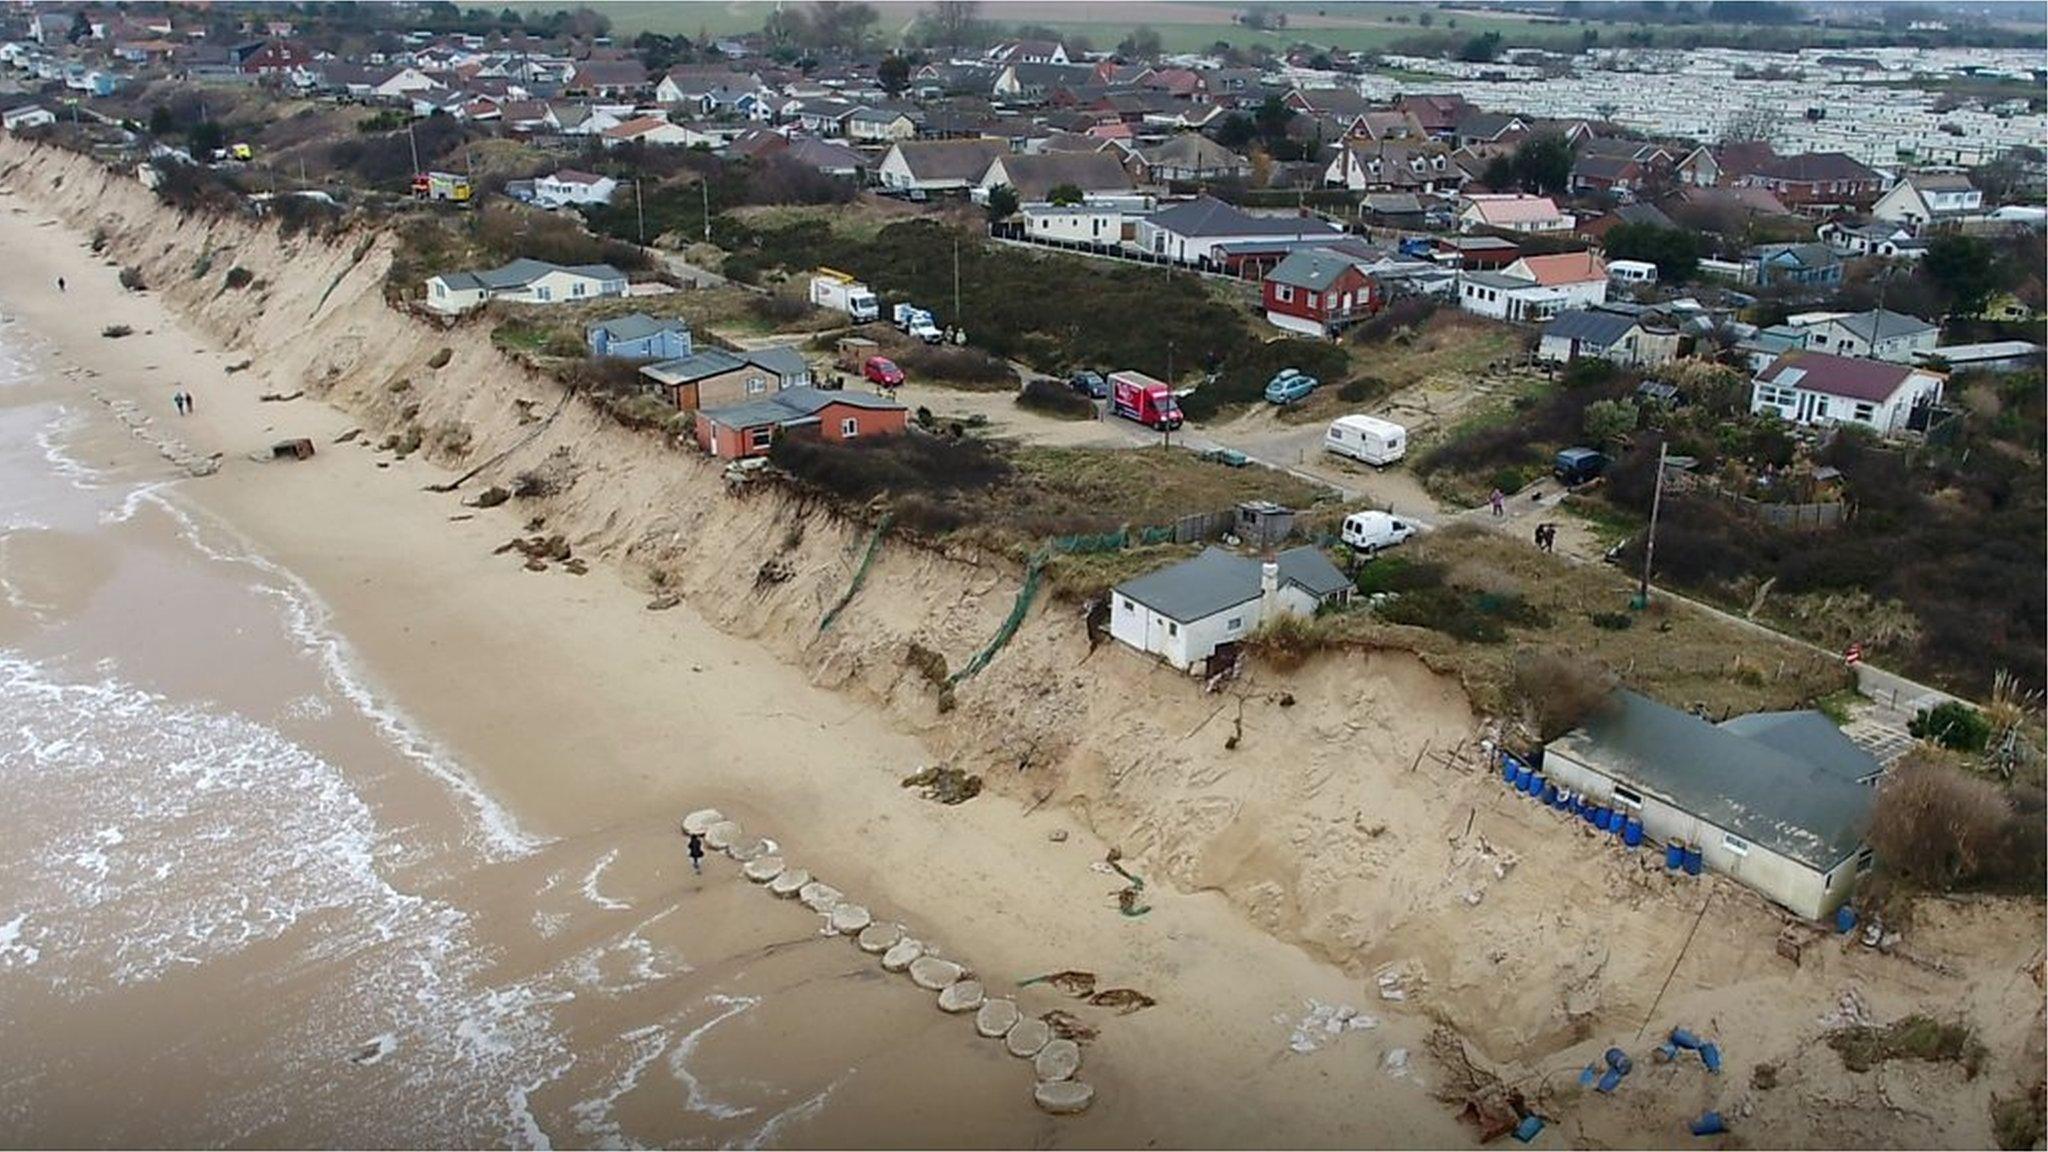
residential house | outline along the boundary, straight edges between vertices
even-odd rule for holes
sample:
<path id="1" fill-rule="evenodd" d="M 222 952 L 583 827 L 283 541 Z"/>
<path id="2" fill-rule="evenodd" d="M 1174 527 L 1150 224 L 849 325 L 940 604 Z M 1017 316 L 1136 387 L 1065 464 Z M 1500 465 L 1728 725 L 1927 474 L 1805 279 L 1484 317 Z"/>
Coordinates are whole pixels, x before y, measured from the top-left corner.
<path id="1" fill-rule="evenodd" d="M 1661 210 L 1651 204 L 1627 204 L 1589 220 L 1581 220 L 1574 229 L 1575 235 L 1599 244 L 1613 228 L 1623 225 L 1643 225 L 1664 229 L 1674 229 L 1678 226 Z"/>
<path id="2" fill-rule="evenodd" d="M 1394 140 L 1407 141 L 1420 141 L 1433 139 L 1413 112 L 1395 110 L 1366 111 L 1352 119 L 1348 127 L 1347 136 L 1377 142 Z"/>
<path id="3" fill-rule="evenodd" d="M 990 87 L 990 94 L 997 97 L 1023 98 L 1040 97 L 1064 84 L 1085 85 L 1092 79 L 1093 70 L 1085 65 L 1071 65 L 1021 62 L 1003 64 Z"/>
<path id="4" fill-rule="evenodd" d="M 1503 275 L 1523 279 L 1562 292 L 1569 301 L 1568 307 L 1596 306 L 1606 301 L 1609 282 L 1608 269 L 1597 253 L 1585 252 L 1522 256 L 1500 269 Z"/>
<path id="5" fill-rule="evenodd" d="M 700 104 L 699 114 L 708 115 L 717 110 L 718 99 L 713 95 L 722 91 L 737 93 L 758 93 L 766 87 L 758 74 L 734 69 L 724 64 L 692 64 L 674 66 L 665 73 L 654 89 L 654 100 L 661 105 Z"/>
<path id="6" fill-rule="evenodd" d="M 1053 188 L 1072 187 L 1084 194 L 1127 192 L 1132 188 L 1131 177 L 1116 156 L 1105 152 L 1058 152 L 1033 155 L 997 155 L 990 162 L 973 189 L 973 199 L 985 203 L 989 191 L 1004 184 L 1014 189 L 1021 200 L 1044 201 Z"/>
<path id="7" fill-rule="evenodd" d="M 1454 142 L 1458 126 L 1474 109 L 1460 94 L 1405 93 L 1395 99 L 1394 109 L 1412 115 L 1425 133 L 1436 138 Z"/>
<path id="8" fill-rule="evenodd" d="M 1762 286 L 1781 285 L 1828 286 L 1839 284 L 1843 277 L 1843 262 L 1828 245 L 1819 243 L 1792 243 L 1755 246 L 1747 251 L 1748 260 L 1756 269 L 1756 282 Z"/>
<path id="9" fill-rule="evenodd" d="M 1312 216 L 1255 216 L 1205 194 L 1154 213 L 1137 221 L 1135 246 L 1144 252 L 1180 263 L 1206 267 L 1223 267 L 1226 263 L 1217 247 L 1235 241 L 1281 241 L 1331 239 L 1336 227 Z"/>
<path id="10" fill-rule="evenodd" d="M 1325 605 L 1347 602 L 1352 584 L 1317 547 L 1303 546 L 1286 550 L 1265 561 L 1212 547 L 1195 557 L 1115 586 L 1111 595 L 1110 636 L 1185 673 L 1212 670 L 1211 656 L 1234 657 L 1236 647 L 1265 621 L 1285 615 L 1310 615 Z"/>
<path id="11" fill-rule="evenodd" d="M 315 56 L 305 45 L 285 40 L 273 40 L 262 44 L 239 61 L 238 70 L 245 75 L 268 76 L 280 76 L 312 68 Z"/>
<path id="12" fill-rule="evenodd" d="M 642 313 L 635 313 L 586 326 L 586 340 L 592 356 L 641 360 L 669 360 L 690 357 L 694 349 L 688 323 L 678 318 L 655 318 Z"/>
<path id="13" fill-rule="evenodd" d="M 1378 227 L 1418 231 L 1425 226 L 1428 206 L 1421 195 L 1407 192 L 1377 192 L 1365 194 L 1361 199 L 1360 206 L 1365 220 Z"/>
<path id="14" fill-rule="evenodd" d="M 1867 211 L 1884 190 L 1884 177 L 1843 152 L 1825 152 L 1773 158 L 1739 181 L 1743 184 L 1768 190 L 1787 206 L 1801 213 L 1818 214 L 1846 210 Z"/>
<path id="15" fill-rule="evenodd" d="M 1520 259 L 1523 255 L 1520 246 L 1506 238 L 1491 236 L 1439 236 L 1434 239 L 1432 259 L 1445 267 L 1468 271 L 1497 271 Z"/>
<path id="16" fill-rule="evenodd" d="M 1575 217 L 1559 210 L 1554 201 L 1547 197 L 1518 194 L 1488 193 L 1463 196 L 1464 206 L 1458 217 L 1460 230 L 1469 232 L 1481 227 L 1518 232 L 1568 232 L 1574 227 Z"/>
<path id="17" fill-rule="evenodd" d="M 1429 194 L 1455 192 L 1466 180 L 1463 171 L 1450 162 L 1448 150 L 1440 143 L 1426 140 L 1376 140 L 1357 138 L 1344 141 L 1322 176 L 1325 184 L 1362 192 L 1401 192 Z"/>
<path id="18" fill-rule="evenodd" d="M 1940 325 L 1912 316 L 1880 308 L 1857 314 L 1827 313 L 1788 317 L 1788 324 L 1808 330 L 1805 347 L 1837 356 L 1863 357 L 1900 364 L 1918 363 L 1919 354 L 1933 350 L 1939 341 Z"/>
<path id="19" fill-rule="evenodd" d="M 54 123 L 57 118 L 53 113 L 39 104 L 28 103 L 0 112 L 0 129 L 10 133 L 16 133 Z"/>
<path id="20" fill-rule="evenodd" d="M 1375 110 L 1373 103 L 1357 90 L 1352 88 L 1302 88 L 1296 87 L 1281 98 L 1283 106 L 1293 111 L 1315 117 L 1326 118 L 1347 125 L 1353 120 Z"/>
<path id="21" fill-rule="evenodd" d="M 1640 316 L 1596 309 L 1570 309 L 1557 314 L 1543 327 L 1537 350 L 1538 359 L 1554 364 L 1567 364 L 1583 358 L 1603 359 L 1622 366 L 1649 367 L 1674 360 L 1677 350 L 1676 332 L 1654 331 Z"/>
<path id="22" fill-rule="evenodd" d="M 1147 179 L 1156 182 L 1195 182 L 1249 178 L 1252 172 L 1251 163 L 1245 158 L 1199 133 L 1176 133 L 1162 144 L 1140 148 L 1138 158 Z"/>
<path id="23" fill-rule="evenodd" d="M 1773 415 L 1798 424 L 1856 423 L 1886 436 L 1907 429 L 1913 408 L 1939 401 L 1945 380 L 1939 373 L 1910 366 L 1802 350 L 1783 353 L 1753 379 L 1751 412 Z"/>
<path id="24" fill-rule="evenodd" d="M 1467 148 L 1491 145 L 1508 145 L 1517 143 L 1529 135 L 1529 126 L 1523 119 L 1512 115 L 1472 111 L 1459 120 L 1452 134 L 1454 146 Z"/>
<path id="25" fill-rule="evenodd" d="M 1742 356 L 1753 377 L 1761 372 L 1784 353 L 1804 349 L 1810 331 L 1787 324 L 1779 324 L 1758 329 L 1735 342 L 1734 350 Z"/>
<path id="26" fill-rule="evenodd" d="M 692 132 L 661 117 L 655 116 L 641 116 L 623 121 L 603 130 L 599 135 L 604 148 L 612 148 L 635 143 L 655 146 L 687 147 L 694 142 Z"/>
<path id="27" fill-rule="evenodd" d="M 522 257 L 494 270 L 448 272 L 427 279 L 425 305 L 434 310 L 450 314 L 467 311 L 494 299 L 521 303 L 546 304 L 625 295 L 627 280 L 625 274 L 607 264 L 564 266 Z"/>
<path id="28" fill-rule="evenodd" d="M 1983 193 L 1972 185 L 1967 174 L 1957 171 L 1911 172 L 1877 199 L 1870 209 L 1875 219 L 1905 227 L 1916 237 L 1942 224 L 1983 212 Z"/>
<path id="29" fill-rule="evenodd" d="M 1687 187 L 1680 189 L 1675 198 L 1676 203 L 1703 211 L 1738 218 L 1785 218 L 1797 215 L 1764 187 Z"/>
<path id="30" fill-rule="evenodd" d="M 649 85 L 645 67 L 636 58 L 619 59 L 591 59 L 575 61 L 566 84 L 568 91 L 598 98 L 623 97 L 643 92 Z"/>
<path id="31" fill-rule="evenodd" d="M 609 203 L 617 187 L 617 181 L 613 178 L 569 168 L 563 168 L 550 175 L 537 176 L 533 181 L 535 202 L 543 206 L 605 204 Z"/>
<path id="32" fill-rule="evenodd" d="M 1674 176 L 1678 183 L 1693 187 L 1712 187 L 1733 185 L 1778 158 L 1769 143 L 1762 141 L 1742 141 L 1710 147 L 1702 146 L 1694 149 L 1678 161 L 1674 169 Z"/>
<path id="33" fill-rule="evenodd" d="M 862 107 L 853 111 L 844 121 L 844 134 L 850 139 L 862 144 L 880 144 L 912 139 L 918 134 L 917 121 L 908 112 L 890 108 Z"/>
<path id="34" fill-rule="evenodd" d="M 1941 346 L 1919 354 L 1921 364 L 1940 364 L 1946 372 L 1979 371 L 1998 373 L 2041 370 L 2043 366 L 2043 349 L 2040 344 L 2019 340 L 2007 340 L 1981 343 Z"/>
<path id="35" fill-rule="evenodd" d="M 879 182 L 886 188 L 902 191 L 914 190 L 927 192 L 962 191 L 977 185 L 996 157 L 1007 155 L 1009 150 L 1001 140 L 973 138 L 967 139 L 901 141 L 891 146 L 877 170 Z"/>
<path id="36" fill-rule="evenodd" d="M 1524 256 L 1497 272 L 1460 272 L 1457 284 L 1458 303 L 1462 309 L 1482 316 L 1514 322 L 1546 321 L 1569 309 L 1587 307 L 1605 302 L 1608 284 L 1605 267 L 1593 253 L 1569 253 L 1549 256 Z"/>
<path id="37" fill-rule="evenodd" d="M 798 387 L 735 404 L 698 409 L 694 426 L 698 445 L 717 459 L 736 459 L 767 455 L 778 436 L 808 436 L 837 444 L 862 437 L 901 435 L 907 431 L 907 410 L 903 405 L 871 393 Z"/>
<path id="38" fill-rule="evenodd" d="M 1113 250 L 1135 240 L 1136 220 L 1154 209 L 1150 196 L 1134 195 L 1089 197 L 1079 204 L 1059 205 L 1042 202 L 1026 202 L 1020 206 L 1024 237 L 1041 242 L 1089 245 Z"/>
<path id="39" fill-rule="evenodd" d="M 781 153 L 793 161 L 832 177 L 862 180 L 873 162 L 871 156 L 839 142 L 801 137 L 790 141 Z"/>
<path id="40" fill-rule="evenodd" d="M 1546 745 L 1540 768 L 1547 781 L 1639 820 L 1647 838 L 1698 849 L 1706 866 L 1730 877 L 1804 918 L 1818 920 L 1834 912 L 1874 863 L 1865 841 L 1876 791 L 1862 782 L 1874 762 L 1817 713 L 1763 715 L 1717 725 L 1622 688 L 1579 727 Z"/>
<path id="41" fill-rule="evenodd" d="M 782 346 L 763 349 L 726 350 L 715 348 L 698 349 L 683 356 L 642 366 L 640 375 L 653 383 L 678 409 L 690 411 L 744 403 L 787 390 L 810 387 L 814 381 L 807 361 L 792 347 Z"/>
<path id="42" fill-rule="evenodd" d="M 1867 223 L 1859 224 L 1842 220 L 1827 221 L 1818 226 L 1815 235 L 1843 257 L 1875 257 L 1889 259 L 1917 259 L 1924 255 L 1927 242 L 1906 225 L 1875 219 Z"/>
<path id="43" fill-rule="evenodd" d="M 986 60 L 1007 64 L 1019 63 L 1066 65 L 1072 62 L 1063 44 L 1057 41 L 1032 39 L 1002 42 L 987 50 L 984 55 Z"/>
<path id="44" fill-rule="evenodd" d="M 1324 248 L 1306 248 L 1293 251 L 1266 275 L 1262 284 L 1262 297 L 1267 321 L 1277 327 L 1319 338 L 1333 335 L 1347 324 L 1367 318 L 1383 303 L 1376 283 L 1368 277 L 1354 256 Z"/>

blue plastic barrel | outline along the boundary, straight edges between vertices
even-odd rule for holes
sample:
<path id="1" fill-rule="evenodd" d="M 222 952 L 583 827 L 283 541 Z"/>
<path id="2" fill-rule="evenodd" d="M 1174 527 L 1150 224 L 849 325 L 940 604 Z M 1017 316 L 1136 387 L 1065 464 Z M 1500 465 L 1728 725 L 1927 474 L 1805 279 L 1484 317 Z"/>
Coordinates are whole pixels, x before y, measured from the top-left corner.
<path id="1" fill-rule="evenodd" d="M 1596 1090 L 1604 1094 L 1613 1092 L 1622 1080 L 1622 1074 L 1614 1069 L 1610 1069 L 1601 1075 L 1596 1085 Z"/>
<path id="2" fill-rule="evenodd" d="M 1533 799 L 1540 798 L 1547 782 L 1541 774 L 1532 773 L 1527 794 Z"/>
<path id="3" fill-rule="evenodd" d="M 1528 781 L 1533 771 L 1525 766 L 1518 765 L 1512 782 L 1517 791 L 1526 791 Z"/>
<path id="4" fill-rule="evenodd" d="M 1674 1027 L 1669 1036 L 1670 1042 L 1679 1048 L 1690 1050 L 1699 1049 L 1701 1042 L 1698 1037 L 1683 1027 Z"/>
<path id="5" fill-rule="evenodd" d="M 1516 1140 L 1522 1143 L 1529 1143 L 1543 1130 L 1544 1122 L 1541 1117 L 1532 1114 L 1522 1118 L 1512 1133 Z"/>
<path id="6" fill-rule="evenodd" d="M 1686 874 L 1696 876 L 1701 873 L 1703 865 L 1703 857 L 1702 850 L 1696 846 L 1688 846 L 1684 852 L 1683 867 Z"/>
<path id="7" fill-rule="evenodd" d="M 1611 1047 L 1604 1052 L 1604 1061 L 1608 1067 L 1625 1075 L 1631 1071 L 1632 1063 L 1626 1052 L 1618 1047 Z"/>
<path id="8" fill-rule="evenodd" d="M 1847 934 L 1853 931 L 1857 922 L 1857 916 L 1853 907 L 1846 903 L 1837 908 L 1835 915 L 1835 926 L 1838 933 Z"/>
<path id="9" fill-rule="evenodd" d="M 1711 1042 L 1701 1044 L 1699 1049 L 1702 1060 L 1710 1073 L 1719 1073 L 1721 1066 L 1721 1055 L 1717 1045 Z"/>
<path id="10" fill-rule="evenodd" d="M 1635 818 L 1629 818 L 1625 821 L 1624 836 L 1624 842 L 1627 847 L 1634 848 L 1640 846 L 1643 836 L 1643 829 L 1642 822 Z"/>
<path id="11" fill-rule="evenodd" d="M 1609 826 L 1608 830 L 1617 837 L 1622 837 L 1625 833 L 1628 822 L 1626 814 L 1621 809 L 1616 809 L 1610 814 Z"/>
<path id="12" fill-rule="evenodd" d="M 1672 842 L 1666 845 L 1665 867 L 1669 870 L 1679 870 L 1683 864 L 1684 853 L 1683 844 Z"/>
<path id="13" fill-rule="evenodd" d="M 1588 824 L 1593 824 L 1597 826 L 1600 810 L 1595 803 L 1588 801 L 1583 813 L 1583 817 Z"/>
<path id="14" fill-rule="evenodd" d="M 1556 807 L 1558 800 L 1558 790 L 1555 783 L 1546 781 L 1541 799 L 1547 806 Z"/>
<path id="15" fill-rule="evenodd" d="M 1501 758 L 1501 773 L 1503 781 L 1510 784 L 1515 782 L 1520 766 L 1518 762 L 1513 756 L 1504 753 Z"/>
<path id="16" fill-rule="evenodd" d="M 1602 807 L 1596 821 L 1596 828 L 1604 832 L 1609 830 L 1616 817 L 1616 813 L 1610 808 Z"/>
<path id="17" fill-rule="evenodd" d="M 1727 1131 L 1723 1118 L 1718 1111 L 1708 1111 L 1691 1124 L 1691 1133 L 1696 1136 L 1706 1136 L 1720 1134 Z"/>

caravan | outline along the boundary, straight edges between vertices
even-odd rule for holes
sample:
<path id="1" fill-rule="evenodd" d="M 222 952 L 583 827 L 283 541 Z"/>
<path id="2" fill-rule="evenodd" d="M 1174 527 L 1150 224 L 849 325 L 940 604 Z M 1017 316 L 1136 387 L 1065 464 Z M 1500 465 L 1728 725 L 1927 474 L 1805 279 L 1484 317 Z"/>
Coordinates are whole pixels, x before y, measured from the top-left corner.
<path id="1" fill-rule="evenodd" d="M 1382 466 L 1396 462 L 1404 456 L 1407 439 L 1405 427 L 1391 421 L 1360 415 L 1347 415 L 1334 420 L 1326 432 L 1325 447 L 1327 451 L 1352 458 L 1372 466 Z"/>

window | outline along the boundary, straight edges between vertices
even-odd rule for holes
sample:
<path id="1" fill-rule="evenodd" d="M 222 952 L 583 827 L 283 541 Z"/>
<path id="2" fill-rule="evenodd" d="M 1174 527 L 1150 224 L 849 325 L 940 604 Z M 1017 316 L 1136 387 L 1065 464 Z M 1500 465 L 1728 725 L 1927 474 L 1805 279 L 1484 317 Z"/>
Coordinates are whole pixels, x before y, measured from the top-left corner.
<path id="1" fill-rule="evenodd" d="M 577 281 L 571 284 L 572 293 L 572 297 L 581 297 L 585 295 L 586 285 L 581 281 Z"/>
<path id="2" fill-rule="evenodd" d="M 1169 622 L 1168 625 L 1168 630 L 1169 636 L 1177 636 L 1178 632 L 1177 623 Z"/>
<path id="3" fill-rule="evenodd" d="M 1873 422 L 1875 412 L 1874 405 L 1870 403 L 1859 403 L 1854 406 L 1853 413 L 1856 420 L 1867 423 Z"/>
<path id="4" fill-rule="evenodd" d="M 1127 598 L 1122 601 L 1124 610 L 1128 612 L 1135 611 L 1135 604 Z"/>
<path id="5" fill-rule="evenodd" d="M 751 376 L 745 382 L 745 392 L 750 395 L 765 392 L 766 382 L 764 378 L 757 376 Z"/>
<path id="6" fill-rule="evenodd" d="M 749 442 L 751 449 L 764 450 L 772 446 L 774 431 L 773 427 L 762 427 L 749 430 Z"/>
<path id="7" fill-rule="evenodd" d="M 534 295 L 536 300 L 542 302 L 547 302 L 551 300 L 551 289 L 544 286 L 539 286 L 534 289 Z"/>
<path id="8" fill-rule="evenodd" d="M 842 420 L 841 425 L 841 434 L 843 438 L 852 438 L 858 435 L 858 423 L 856 418 L 849 417 Z"/>
<path id="9" fill-rule="evenodd" d="M 1292 302 L 1294 298 L 1294 290 L 1292 286 L 1286 285 L 1277 285 L 1275 291 L 1276 300 L 1283 303 Z"/>
<path id="10" fill-rule="evenodd" d="M 1749 852 L 1750 846 L 1749 842 L 1732 834 L 1724 834 L 1723 848 L 1731 854 L 1740 857 L 1746 856 Z"/>
<path id="11" fill-rule="evenodd" d="M 1643 798 L 1640 793 L 1624 787 L 1616 786 L 1613 791 L 1613 798 L 1616 802 L 1640 809 L 1643 805 Z"/>
<path id="12" fill-rule="evenodd" d="M 1243 625 L 1243 617 L 1234 617 L 1227 620 L 1226 624 L 1226 628 L 1231 631 L 1235 631 L 1241 629 Z"/>
<path id="13" fill-rule="evenodd" d="M 1874 861 L 1874 849 L 1866 848 L 1858 853 L 1855 862 L 1856 873 L 1860 875 L 1867 872 L 1872 868 Z"/>
<path id="14" fill-rule="evenodd" d="M 1320 294 L 1313 292 L 1308 292 L 1306 298 L 1306 303 L 1308 307 L 1313 308 L 1319 307 L 1320 303 Z"/>

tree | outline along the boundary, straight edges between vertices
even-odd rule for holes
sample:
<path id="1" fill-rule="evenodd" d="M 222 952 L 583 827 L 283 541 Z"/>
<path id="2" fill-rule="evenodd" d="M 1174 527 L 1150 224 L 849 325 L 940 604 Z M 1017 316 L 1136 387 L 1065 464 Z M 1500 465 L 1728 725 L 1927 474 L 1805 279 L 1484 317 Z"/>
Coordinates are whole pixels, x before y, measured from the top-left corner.
<path id="1" fill-rule="evenodd" d="M 148 124 L 148 131 L 151 136 L 160 138 L 168 136 L 176 130 L 175 120 L 167 107 L 160 104 L 152 108 Z"/>
<path id="2" fill-rule="evenodd" d="M 1636 405 L 1628 400 L 1598 400 L 1587 405 L 1582 416 L 1584 432 L 1603 446 L 1613 445 L 1635 430 L 1639 423 L 1640 413 Z"/>
<path id="3" fill-rule="evenodd" d="M 1484 63 L 1493 61 L 1499 54 L 1502 38 L 1499 33 L 1490 31 L 1468 39 L 1459 50 L 1457 59 L 1466 62 Z"/>
<path id="4" fill-rule="evenodd" d="M 85 11 L 81 9 L 75 13 L 67 35 L 68 41 L 75 44 L 92 36 L 92 24 Z"/>
<path id="5" fill-rule="evenodd" d="M 992 223 L 1001 221 L 1015 214 L 1020 206 L 1020 199 L 1015 188 L 1005 183 L 991 188 L 987 196 L 986 209 L 988 218 Z"/>
<path id="6" fill-rule="evenodd" d="M 1568 188 L 1574 158 L 1570 147 L 1561 134 L 1548 133 L 1523 140 L 1514 154 L 1514 171 L 1523 188 L 1532 193 L 1561 194 Z"/>
<path id="7" fill-rule="evenodd" d="M 208 120 L 197 123 L 192 129 L 189 135 L 190 147 L 195 159 L 204 160 L 220 149 L 224 142 L 224 132 L 221 126 L 216 122 Z"/>
<path id="8" fill-rule="evenodd" d="M 1416 22 L 1420 27 L 1427 28 L 1432 26 L 1434 22 L 1434 14 L 1425 10 L 1416 17 Z"/>
<path id="9" fill-rule="evenodd" d="M 1514 163 L 1510 157 L 1504 154 L 1493 156 L 1488 160 L 1481 173 L 1481 181 L 1488 190 L 1498 192 L 1506 189 L 1515 183 Z"/>
<path id="10" fill-rule="evenodd" d="M 1947 296 L 1951 315 L 1974 316 L 1978 314 L 1998 285 L 1992 248 L 1983 238 L 1953 234 L 1943 234 L 1931 240 L 1919 264 L 1919 271 Z"/>
<path id="11" fill-rule="evenodd" d="M 1607 258 L 1650 262 L 1657 266 L 1660 281 L 1669 284 L 1683 283 L 1696 272 L 1699 255 L 1699 240 L 1693 233 L 1678 229 L 1666 229 L 1653 224 L 1621 224 L 1611 229 L 1602 240 Z"/>
<path id="12" fill-rule="evenodd" d="M 644 31 L 632 43 L 636 55 L 650 75 L 659 75 L 666 72 L 677 63 L 686 62 L 690 55 L 690 43 L 685 39 Z"/>
<path id="13" fill-rule="evenodd" d="M 768 13 L 763 23 L 762 36 L 773 48 L 793 48 L 805 41 L 808 35 L 808 22 L 803 12 L 797 9 L 778 7 Z"/>
<path id="14" fill-rule="evenodd" d="M 1294 118 L 1294 112 L 1285 105 L 1280 96 L 1269 93 L 1254 112 L 1254 121 L 1260 138 L 1270 143 L 1286 137 L 1287 130 Z"/>
<path id="15" fill-rule="evenodd" d="M 877 66 L 877 79 L 887 94 L 892 97 L 898 96 L 908 87 L 910 78 L 910 67 L 908 59 L 900 54 L 892 53 L 881 60 Z"/>
<path id="16" fill-rule="evenodd" d="M 1076 185 L 1068 183 L 1056 186 L 1050 189 L 1047 195 L 1048 200 L 1052 205 L 1067 206 L 1081 204 L 1085 199 L 1085 192 Z"/>
<path id="17" fill-rule="evenodd" d="M 1148 25 L 1140 24 L 1119 43 L 1117 50 L 1119 55 L 1133 59 L 1152 59 L 1157 57 L 1163 52 L 1163 43 L 1159 33 Z"/>
<path id="18" fill-rule="evenodd" d="M 1257 128 L 1251 117 L 1233 112 L 1221 118 L 1212 132 L 1212 138 L 1219 144 L 1233 150 L 1241 150 L 1257 138 Z"/>
<path id="19" fill-rule="evenodd" d="M 979 40 L 982 34 L 977 17 L 979 6 L 974 0 L 940 0 L 932 6 L 930 18 L 930 42 L 956 51 Z"/>

